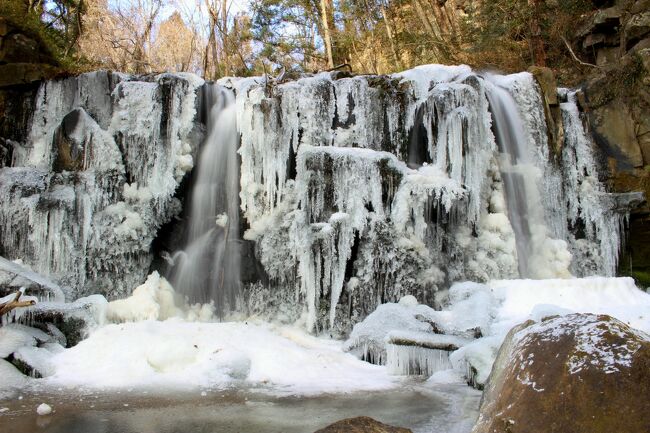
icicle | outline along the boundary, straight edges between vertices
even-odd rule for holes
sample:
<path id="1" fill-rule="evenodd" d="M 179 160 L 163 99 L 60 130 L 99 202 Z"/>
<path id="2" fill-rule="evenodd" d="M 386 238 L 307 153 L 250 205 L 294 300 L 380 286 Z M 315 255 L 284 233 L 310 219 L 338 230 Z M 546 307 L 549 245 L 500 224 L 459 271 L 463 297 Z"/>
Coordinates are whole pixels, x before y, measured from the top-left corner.
<path id="1" fill-rule="evenodd" d="M 429 376 L 437 372 L 452 368 L 449 358 L 449 352 L 445 350 L 431 349 L 415 346 L 408 346 L 392 344 L 386 344 L 387 360 L 386 364 L 388 369 L 391 374 L 400 375 L 422 375 Z"/>

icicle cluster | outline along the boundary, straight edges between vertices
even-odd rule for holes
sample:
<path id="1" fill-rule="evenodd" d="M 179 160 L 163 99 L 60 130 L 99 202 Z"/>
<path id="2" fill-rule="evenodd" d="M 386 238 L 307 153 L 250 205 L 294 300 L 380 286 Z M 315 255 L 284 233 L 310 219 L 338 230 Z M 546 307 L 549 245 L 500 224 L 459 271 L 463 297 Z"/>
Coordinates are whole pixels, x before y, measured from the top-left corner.
<path id="1" fill-rule="evenodd" d="M 193 167 L 192 151 L 201 135 L 196 130 L 196 92 L 202 81 L 196 77 L 164 74 L 147 81 L 138 81 L 128 76 L 100 71 L 65 79 L 46 82 L 39 88 L 29 138 L 14 148 L 13 166 L 0 169 L 0 192 L 4 198 L 0 211 L 0 241 L 8 258 L 21 258 L 34 269 L 72 288 L 71 297 L 98 292 L 111 295 L 126 294 L 146 276 L 152 259 L 150 249 L 158 228 L 180 209 L 174 193 L 183 175 Z"/>
<path id="2" fill-rule="evenodd" d="M 535 79 L 528 73 L 482 78 L 465 66 L 453 67 L 430 65 L 390 76 L 339 77 L 335 74 L 323 73 L 280 84 L 263 78 L 228 80 L 237 95 L 237 125 L 241 135 L 241 204 L 250 226 L 244 238 L 256 241 L 258 256 L 277 288 L 273 303 L 296 303 L 304 307 L 307 329 L 343 331 L 382 303 L 394 301 L 411 292 L 422 302 L 433 304 L 436 287 L 455 281 L 518 277 L 518 259 L 507 194 L 498 168 L 502 162 L 496 146 L 492 111 L 487 96 L 489 86 L 498 85 L 511 95 L 519 113 L 508 118 L 521 133 L 528 173 L 526 193 L 538 208 L 539 218 L 525 233 L 530 237 L 532 274 L 546 277 L 567 276 L 569 263 L 581 260 L 568 222 L 576 212 L 567 207 L 564 169 L 553 163 L 548 144 L 543 102 Z M 588 194 L 580 201 L 571 201 L 585 218 L 593 220 L 604 205 Z M 609 233 L 603 243 L 607 263 L 612 261 L 604 243 L 617 249 L 619 240 Z M 612 265 L 597 268 L 599 273 L 612 274 Z M 600 239 L 600 233 L 594 228 L 587 237 Z M 579 166 L 563 160 L 563 165 Z M 618 225 L 609 226 L 618 233 Z"/>
<path id="3" fill-rule="evenodd" d="M 571 237 L 575 252 L 582 259 L 575 262 L 574 268 L 576 273 L 580 275 L 596 274 L 614 276 L 617 268 L 622 229 L 627 214 L 614 210 L 608 202 L 610 195 L 605 192 L 605 188 L 598 178 L 598 168 L 594 155 L 594 145 L 584 128 L 582 119 L 577 105 L 575 92 L 567 92 L 567 102 L 560 104 L 565 132 L 565 140 L 562 152 L 562 163 L 567 216 L 572 228 L 582 227 L 585 236 L 581 238 Z"/>
<path id="4" fill-rule="evenodd" d="M 379 305 L 412 293 L 422 302 L 434 306 L 438 288 L 463 280 L 482 281 L 519 276 L 518 236 L 530 236 L 532 276 L 567 276 L 569 263 L 574 274 L 612 274 L 616 268 L 622 215 L 598 179 L 598 166 L 572 94 L 562 93 L 565 142 L 560 159 L 549 150 L 543 100 L 531 74 L 483 77 L 462 66 L 426 65 L 395 75 L 346 77 L 339 73 L 321 73 L 282 83 L 266 78 L 224 79 L 219 83 L 235 92 L 236 126 L 239 135 L 241 228 L 244 240 L 255 242 L 255 265 L 260 262 L 271 282 L 251 285 L 243 298 L 251 313 L 274 315 L 289 320 L 303 319 L 307 329 L 345 333 Z M 197 92 L 203 81 L 191 75 L 164 75 L 142 78 L 100 72 L 44 83 L 38 93 L 29 138 L 14 147 L 12 166 L 0 169 L 0 191 L 6 199 L 0 207 L 0 240 L 8 259 L 23 258 L 30 267 L 81 293 L 121 294 L 143 282 L 151 262 L 151 245 L 159 227 L 180 210 L 174 194 L 184 174 L 189 171 L 203 132 L 197 117 Z M 508 99 L 507 126 L 516 131 L 526 156 L 526 184 L 524 201 L 540 213 L 528 230 L 513 230 L 512 195 L 495 136 L 495 112 L 488 97 L 490 86 L 498 86 Z M 254 260 L 242 259 L 242 270 Z"/>

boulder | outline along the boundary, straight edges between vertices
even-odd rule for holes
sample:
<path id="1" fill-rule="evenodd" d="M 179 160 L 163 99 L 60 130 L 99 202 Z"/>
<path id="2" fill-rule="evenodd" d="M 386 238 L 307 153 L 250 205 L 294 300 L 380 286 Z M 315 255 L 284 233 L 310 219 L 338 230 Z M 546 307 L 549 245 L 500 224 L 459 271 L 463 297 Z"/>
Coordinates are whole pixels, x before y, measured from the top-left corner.
<path id="1" fill-rule="evenodd" d="M 626 22 L 624 30 L 628 41 L 638 40 L 650 33 L 650 11 L 646 11 L 637 13 L 632 15 L 630 19 Z"/>
<path id="2" fill-rule="evenodd" d="M 350 418 L 339 421 L 315 432 L 316 433 L 409 433 L 412 431 L 405 428 L 395 427 L 385 424 L 384 424 L 369 417 L 361 416 L 363 417 Z"/>
<path id="3" fill-rule="evenodd" d="M 471 433 L 547 433 L 551 432 L 574 433 L 634 433 L 650 431 L 650 354 L 650 337 L 609 316 L 589 314 L 573 314 L 568 316 L 547 318 L 538 323 L 529 321 L 511 330 L 498 353 L 481 402 L 479 419 Z"/>

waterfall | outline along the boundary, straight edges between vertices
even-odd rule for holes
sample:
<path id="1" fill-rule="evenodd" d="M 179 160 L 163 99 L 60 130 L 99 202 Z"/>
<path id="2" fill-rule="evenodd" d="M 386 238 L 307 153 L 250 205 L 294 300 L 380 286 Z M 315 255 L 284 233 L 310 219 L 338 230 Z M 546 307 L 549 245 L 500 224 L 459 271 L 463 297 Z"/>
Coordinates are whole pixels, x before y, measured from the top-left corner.
<path id="1" fill-rule="evenodd" d="M 501 87 L 492 78 L 487 94 L 493 119 L 493 129 L 499 151 L 499 168 L 503 182 L 508 215 L 515 235 L 517 251 L 519 275 L 523 278 L 531 276 L 530 262 L 533 251 L 532 226 L 543 222 L 540 218 L 541 210 L 535 182 L 540 172 L 530 163 L 530 151 L 523 129 L 517 106 L 514 100 L 507 90 Z"/>
<path id="2" fill-rule="evenodd" d="M 207 135 L 199 157 L 196 179 L 192 188 L 186 241 L 183 250 L 175 253 L 171 279 L 174 287 L 193 301 L 202 302 L 215 301 L 218 311 L 223 312 L 234 306 L 240 287 L 239 199 L 239 165 L 237 152 L 238 140 L 234 99 L 232 92 L 216 84 L 206 84 L 203 90 L 205 107 L 209 110 L 207 114 Z"/>
<path id="3" fill-rule="evenodd" d="M 524 130 L 524 125 L 516 102 L 509 92 L 499 84 L 497 77 L 488 74 L 486 78 L 489 84 L 486 94 L 489 101 L 493 122 L 492 126 L 499 151 L 498 160 L 499 169 L 503 183 L 508 217 L 515 235 L 519 274 L 520 278 L 539 278 L 543 276 L 541 267 L 547 267 L 547 229 L 544 217 L 544 210 L 538 185 L 541 177 L 541 171 L 535 164 L 533 160 L 534 149 Z"/>
<path id="4" fill-rule="evenodd" d="M 621 236 L 621 223 L 638 197 L 608 194 L 597 152 L 572 91 L 560 90 L 563 139 L 561 150 L 549 145 L 543 98 L 533 76 L 527 73 L 506 76 L 478 74 L 466 66 L 426 65 L 388 76 L 345 76 L 335 73 L 322 73 L 274 83 L 258 78 L 226 79 L 212 85 L 189 73 L 139 77 L 100 72 L 43 83 L 36 96 L 33 119 L 21 142 L 13 143 L 11 166 L 0 167 L 0 235 L 1 255 L 47 276 L 65 289 L 66 299 L 99 292 L 110 298 L 123 297 L 143 281 L 150 270 L 164 271 L 175 288 L 194 302 L 214 302 L 219 312 L 244 311 L 292 323 L 302 320 L 307 329 L 344 333 L 379 305 L 412 294 L 422 303 L 435 305 L 440 293 L 456 281 L 485 281 L 515 278 L 553 278 L 575 276 L 615 274 Z M 183 210 L 183 225 L 169 224 Z M 182 181 L 191 187 L 189 195 L 178 190 Z M 246 278 L 241 282 L 240 261 Z"/>

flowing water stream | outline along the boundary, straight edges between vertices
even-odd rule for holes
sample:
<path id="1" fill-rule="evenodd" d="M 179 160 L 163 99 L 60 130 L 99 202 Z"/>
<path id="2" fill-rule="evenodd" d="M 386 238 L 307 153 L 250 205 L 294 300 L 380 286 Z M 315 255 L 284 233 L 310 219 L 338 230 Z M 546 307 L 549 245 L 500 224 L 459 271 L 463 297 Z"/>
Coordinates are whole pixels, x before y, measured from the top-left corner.
<path id="1" fill-rule="evenodd" d="M 524 132 L 523 123 L 516 103 L 509 92 L 498 84 L 493 76 L 487 75 L 489 85 L 486 94 L 489 101 L 493 121 L 492 125 L 499 151 L 499 168 L 504 185 L 505 198 L 509 219 L 514 232 L 517 249 L 519 276 L 523 278 L 535 278 L 535 261 L 537 252 L 542 246 L 537 244 L 545 237 L 544 217 L 537 185 L 541 171 L 533 164 L 531 144 Z"/>
<path id="2" fill-rule="evenodd" d="M 207 137 L 203 144 L 199 159 L 196 179 L 192 190 L 186 242 L 184 249 L 174 254 L 174 266 L 171 279 L 174 287 L 195 302 L 207 302 L 214 301 L 220 312 L 228 305 L 233 305 L 240 286 L 239 199 L 239 166 L 237 153 L 238 137 L 236 128 L 234 96 L 231 91 L 216 84 L 206 84 L 203 89 L 205 107 L 208 111 L 207 122 Z"/>

